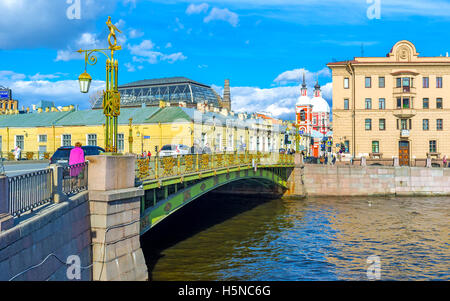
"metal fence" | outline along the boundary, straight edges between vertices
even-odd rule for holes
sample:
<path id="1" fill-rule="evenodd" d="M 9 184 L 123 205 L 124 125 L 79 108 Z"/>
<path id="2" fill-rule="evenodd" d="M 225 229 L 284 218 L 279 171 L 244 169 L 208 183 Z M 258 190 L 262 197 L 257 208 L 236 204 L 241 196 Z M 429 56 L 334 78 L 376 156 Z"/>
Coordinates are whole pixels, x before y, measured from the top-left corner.
<path id="1" fill-rule="evenodd" d="M 88 162 L 72 165 L 63 168 L 62 185 L 62 192 L 66 195 L 72 195 L 88 189 Z"/>
<path id="2" fill-rule="evenodd" d="M 11 177 L 8 178 L 9 192 L 9 213 L 14 217 L 19 216 L 23 213 L 34 209 L 35 208 L 52 201 L 53 183 L 53 169 L 44 169 L 46 170 L 37 171 L 22 175 Z"/>
<path id="3" fill-rule="evenodd" d="M 136 172 L 138 180 L 150 180 L 197 173 L 203 171 L 214 170 L 233 167 L 253 165 L 255 163 L 263 165 L 290 164 L 294 164 L 294 156 L 285 154 L 273 153 L 262 153 L 257 152 L 253 153 L 225 153 L 203 154 L 192 154 L 160 157 L 156 156 L 154 157 L 137 160 Z"/>

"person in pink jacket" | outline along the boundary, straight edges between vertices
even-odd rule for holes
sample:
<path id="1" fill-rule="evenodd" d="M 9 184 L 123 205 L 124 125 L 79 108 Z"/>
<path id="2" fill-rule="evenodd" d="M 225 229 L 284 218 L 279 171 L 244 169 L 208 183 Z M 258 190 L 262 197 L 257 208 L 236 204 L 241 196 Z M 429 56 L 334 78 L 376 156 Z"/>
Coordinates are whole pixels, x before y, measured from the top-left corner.
<path id="1" fill-rule="evenodd" d="M 75 149 L 74 147 L 70 152 L 69 161 L 69 165 L 74 165 L 78 164 L 83 163 L 85 162 L 85 158 L 83 149 L 81 148 L 82 144 L 78 141 L 75 145 Z M 70 176 L 72 177 L 76 177 L 80 174 L 83 169 L 82 165 L 81 167 L 77 167 L 71 168 L 70 172 Z"/>

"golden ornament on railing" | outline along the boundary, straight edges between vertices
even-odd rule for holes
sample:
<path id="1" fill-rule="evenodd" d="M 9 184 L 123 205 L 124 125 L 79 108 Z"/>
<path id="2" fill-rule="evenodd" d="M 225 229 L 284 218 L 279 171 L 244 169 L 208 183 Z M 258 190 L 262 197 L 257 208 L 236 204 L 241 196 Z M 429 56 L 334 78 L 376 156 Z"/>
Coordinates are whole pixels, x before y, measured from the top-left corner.
<path id="1" fill-rule="evenodd" d="M 200 168 L 203 170 L 209 169 L 209 165 L 210 157 L 208 154 L 203 154 L 201 157 Z"/>
<path id="2" fill-rule="evenodd" d="M 50 157 L 50 153 L 49 152 L 45 152 L 44 155 L 44 159 L 47 159 L 47 161 Z"/>
<path id="3" fill-rule="evenodd" d="M 256 158 L 256 162 L 259 163 L 261 162 L 261 158 L 262 156 L 261 152 L 257 152 Z"/>
<path id="4" fill-rule="evenodd" d="M 194 160 L 192 155 L 186 155 L 188 156 L 184 156 L 184 159 L 185 173 L 194 172 L 195 168 L 194 164 Z"/>
<path id="5" fill-rule="evenodd" d="M 223 158 L 224 160 L 223 155 L 224 154 L 216 154 L 215 156 L 216 166 L 219 167 L 223 167 L 224 165 Z"/>
<path id="6" fill-rule="evenodd" d="M 163 170 L 164 168 L 163 176 L 170 176 L 174 174 L 174 166 L 176 165 L 176 161 L 175 158 L 171 157 L 163 157 L 162 160 Z"/>
<path id="7" fill-rule="evenodd" d="M 33 160 L 34 154 L 34 152 L 27 152 L 26 155 L 27 160 Z"/>
<path id="8" fill-rule="evenodd" d="M 15 160 L 15 156 L 14 153 L 10 152 L 8 154 L 8 160 L 11 161 Z"/>
<path id="9" fill-rule="evenodd" d="M 245 154 L 239 154 L 239 163 L 240 165 L 245 164 Z"/>
<path id="10" fill-rule="evenodd" d="M 235 157 L 234 154 L 228 154 L 227 157 L 227 161 L 229 166 L 230 166 L 234 165 L 235 161 Z"/>
<path id="11" fill-rule="evenodd" d="M 147 159 L 139 159 L 137 160 L 138 166 L 138 178 L 141 180 L 148 178 L 150 176 L 149 171 L 149 158 L 145 158 Z"/>

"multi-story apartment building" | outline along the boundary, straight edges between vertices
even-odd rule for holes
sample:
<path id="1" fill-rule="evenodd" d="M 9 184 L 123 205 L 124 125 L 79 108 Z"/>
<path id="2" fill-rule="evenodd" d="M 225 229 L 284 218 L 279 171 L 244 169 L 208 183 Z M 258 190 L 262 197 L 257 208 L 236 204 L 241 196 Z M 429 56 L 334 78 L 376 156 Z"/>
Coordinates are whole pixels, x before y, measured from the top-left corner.
<path id="1" fill-rule="evenodd" d="M 346 152 L 354 157 L 369 156 L 381 156 L 385 158 L 398 157 L 400 165 L 408 165 L 411 159 L 417 158 L 434 157 L 441 158 L 445 155 L 450 155 L 450 141 L 449 137 L 450 121 L 450 56 L 420 57 L 414 45 L 408 41 L 404 40 L 396 43 L 385 57 L 356 57 L 350 61 L 334 62 L 326 65 L 332 70 L 333 96 L 333 133 L 334 143 L 345 145 Z"/>

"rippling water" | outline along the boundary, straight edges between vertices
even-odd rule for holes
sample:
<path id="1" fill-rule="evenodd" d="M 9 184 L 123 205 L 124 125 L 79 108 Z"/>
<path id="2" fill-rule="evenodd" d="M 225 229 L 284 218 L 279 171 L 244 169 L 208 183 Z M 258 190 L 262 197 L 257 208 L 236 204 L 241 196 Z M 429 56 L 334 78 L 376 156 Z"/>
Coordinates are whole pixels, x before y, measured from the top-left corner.
<path id="1" fill-rule="evenodd" d="M 420 198 L 314 198 L 303 200 L 258 200 L 250 198 L 209 195 L 187 206 L 157 226 L 142 237 L 142 245 L 152 280 L 252 280 L 256 281 L 301 280 L 367 280 L 368 256 L 379 255 L 381 266 L 381 280 L 450 280 L 450 246 L 449 235 L 450 197 Z"/>

